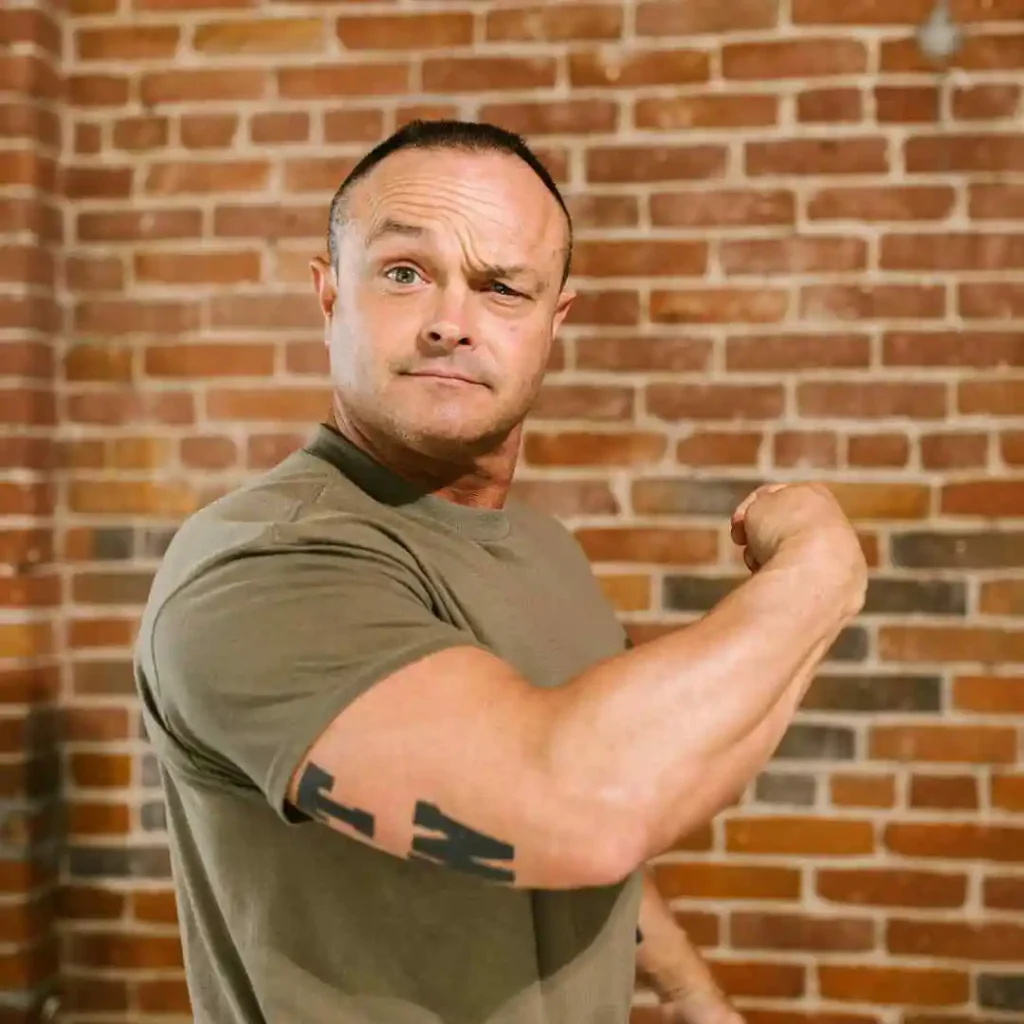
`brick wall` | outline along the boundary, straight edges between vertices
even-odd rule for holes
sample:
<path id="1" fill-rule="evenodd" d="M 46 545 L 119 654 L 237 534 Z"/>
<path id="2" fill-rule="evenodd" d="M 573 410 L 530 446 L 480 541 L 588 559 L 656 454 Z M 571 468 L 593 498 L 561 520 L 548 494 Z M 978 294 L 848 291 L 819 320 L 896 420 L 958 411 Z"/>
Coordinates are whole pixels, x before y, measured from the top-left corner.
<path id="1" fill-rule="evenodd" d="M 29 1021 L 54 986 L 57 966 L 56 921 L 60 815 L 56 704 L 58 682 L 56 612 L 61 601 L 60 580 L 53 566 L 54 487 L 50 472 L 55 462 L 55 342 L 61 323 L 56 291 L 61 221 L 56 191 L 60 133 L 59 87 L 61 30 L 59 20 L 45 0 L 12 4 L 0 14 L 0 916 L 0 1021 Z"/>
<path id="2" fill-rule="evenodd" d="M 525 446 L 521 490 L 571 523 L 638 641 L 698 616 L 742 575 L 723 526 L 736 501 L 762 479 L 828 479 L 860 528 L 874 572 L 866 614 L 838 643 L 777 759 L 738 806 L 660 861 L 660 880 L 753 1024 L 1009 1024 L 1024 1012 L 1024 775 L 1020 751 L 1024 703 L 1024 5 L 1018 0 L 953 0 L 967 43 L 946 73 L 922 61 L 911 39 L 931 0 L 664 0 L 552 3 L 536 8 L 477 0 L 69 0 L 62 20 L 64 99 L 57 110 L 57 27 L 41 1 L 4 10 L 0 60 L 3 232 L 16 232 L 16 257 L 0 266 L 1 422 L 26 431 L 1 443 L 4 575 L 0 580 L 0 807 L 10 808 L 0 845 L 0 932 L 0 977 L 24 1004 L 44 990 L 54 959 L 23 952 L 55 929 L 59 934 L 67 1021 L 188 1020 L 158 785 L 139 727 L 127 659 L 136 616 L 167 538 L 184 514 L 283 456 L 324 412 L 324 357 L 305 263 L 322 245 L 327 200 L 345 171 L 364 150 L 417 111 L 487 118 L 529 134 L 573 199 L 580 239 L 576 267 L 580 296 Z M 43 706 L 59 681 L 67 833 L 56 924 L 44 899 L 47 874 L 25 852 L 47 840 L 41 808 L 56 783 L 37 750 L 54 734 Z M 54 214 L 55 151 L 62 138 L 63 221 Z M 52 287 L 60 280 L 64 331 L 59 333 Z"/>

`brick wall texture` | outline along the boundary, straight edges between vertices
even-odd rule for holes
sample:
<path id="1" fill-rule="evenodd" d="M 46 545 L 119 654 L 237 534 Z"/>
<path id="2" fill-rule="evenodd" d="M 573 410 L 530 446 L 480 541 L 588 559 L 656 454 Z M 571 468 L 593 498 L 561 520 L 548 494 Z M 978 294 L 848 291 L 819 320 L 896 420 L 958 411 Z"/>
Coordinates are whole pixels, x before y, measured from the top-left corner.
<path id="1" fill-rule="evenodd" d="M 758 482 L 812 477 L 830 482 L 860 529 L 873 572 L 866 612 L 838 641 L 774 761 L 734 808 L 657 861 L 660 884 L 752 1024 L 1008 1024 L 1024 1017 L 1024 325 L 1024 1 L 951 0 L 965 43 L 945 65 L 926 62 L 913 41 L 932 0 L 565 0 L 532 6 L 502 0 L 6 0 L 0 14 L 0 963 L 0 1020 L 29 1021 L 59 979 L 64 1021 L 189 1021 L 157 776 L 140 727 L 128 663 L 135 622 L 160 554 L 182 516 L 284 456 L 325 412 L 325 362 L 306 260 L 323 249 L 327 201 L 345 172 L 366 149 L 417 112 L 489 119 L 527 134 L 563 185 L 578 222 L 575 280 L 580 292 L 526 440 L 518 487 L 572 526 L 638 642 L 698 617 L 743 576 L 726 531 L 731 509 Z M 638 987 L 636 1017 L 649 1018 L 650 992 Z"/>

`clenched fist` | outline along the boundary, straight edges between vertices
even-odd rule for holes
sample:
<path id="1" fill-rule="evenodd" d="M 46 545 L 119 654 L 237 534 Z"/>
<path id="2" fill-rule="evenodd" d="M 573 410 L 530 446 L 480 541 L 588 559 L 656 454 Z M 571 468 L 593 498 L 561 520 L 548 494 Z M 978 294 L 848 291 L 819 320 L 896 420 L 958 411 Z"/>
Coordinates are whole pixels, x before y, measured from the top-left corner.
<path id="1" fill-rule="evenodd" d="M 732 540 L 744 549 L 744 561 L 753 573 L 780 556 L 806 560 L 823 576 L 823 581 L 837 585 L 846 598 L 850 616 L 857 614 L 863 605 L 867 580 L 867 567 L 857 535 L 832 493 L 822 484 L 770 484 L 757 489 L 738 506 L 732 517 Z"/>

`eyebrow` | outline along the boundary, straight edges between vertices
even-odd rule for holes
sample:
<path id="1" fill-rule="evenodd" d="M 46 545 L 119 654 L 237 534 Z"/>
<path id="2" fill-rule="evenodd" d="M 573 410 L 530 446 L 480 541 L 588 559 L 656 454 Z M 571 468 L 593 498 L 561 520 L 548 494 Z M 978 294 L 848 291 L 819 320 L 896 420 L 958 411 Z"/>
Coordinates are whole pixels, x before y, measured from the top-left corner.
<path id="1" fill-rule="evenodd" d="M 367 248 L 391 234 L 403 237 L 422 238 L 430 234 L 430 230 L 424 227 L 399 221 L 392 218 L 385 218 L 368 233 L 365 243 Z M 507 279 L 522 277 L 536 278 L 536 272 L 529 266 L 520 264 L 504 265 L 485 263 L 480 263 L 474 268 L 480 277 L 491 279 Z"/>

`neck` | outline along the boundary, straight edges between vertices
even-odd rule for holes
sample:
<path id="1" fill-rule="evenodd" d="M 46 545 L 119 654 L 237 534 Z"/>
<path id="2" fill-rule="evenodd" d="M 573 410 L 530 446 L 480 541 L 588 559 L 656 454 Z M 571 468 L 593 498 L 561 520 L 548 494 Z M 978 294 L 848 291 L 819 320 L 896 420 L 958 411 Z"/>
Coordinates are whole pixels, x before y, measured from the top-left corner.
<path id="1" fill-rule="evenodd" d="M 463 506 L 485 509 L 501 509 L 505 505 L 517 462 L 522 426 L 518 425 L 495 446 L 480 454 L 474 453 L 463 459 L 430 456 L 404 448 L 385 436 L 375 434 L 354 423 L 335 400 L 330 421 L 335 430 L 390 472 L 426 493 Z"/>

